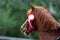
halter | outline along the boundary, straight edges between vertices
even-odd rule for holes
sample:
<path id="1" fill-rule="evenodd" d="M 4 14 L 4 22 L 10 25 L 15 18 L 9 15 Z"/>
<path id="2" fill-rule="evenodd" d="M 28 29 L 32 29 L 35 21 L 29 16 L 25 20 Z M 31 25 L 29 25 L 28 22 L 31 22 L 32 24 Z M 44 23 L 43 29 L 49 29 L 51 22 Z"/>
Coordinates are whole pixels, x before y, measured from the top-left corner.
<path id="1" fill-rule="evenodd" d="M 27 15 L 27 20 L 29 24 L 29 29 L 28 27 L 29 31 L 30 31 L 34 29 L 34 26 L 32 26 L 32 20 L 33 22 L 36 18 L 36 15 L 33 13 Z M 57 31 L 55 30 L 37 30 L 37 32 L 46 32 L 53 31 Z"/>
<path id="2" fill-rule="evenodd" d="M 30 31 L 34 29 L 34 27 L 32 25 L 32 20 L 33 22 L 35 18 L 35 14 L 28 14 L 27 16 L 27 20 L 29 25 L 28 30 Z"/>
<path id="3" fill-rule="evenodd" d="M 34 29 L 34 25 L 33 27 L 31 23 L 32 23 L 32 20 L 33 22 L 36 18 L 36 15 L 33 13 L 27 15 L 27 20 L 29 24 L 28 30 L 30 31 Z M 49 32 L 51 30 L 36 30 L 39 32 Z"/>

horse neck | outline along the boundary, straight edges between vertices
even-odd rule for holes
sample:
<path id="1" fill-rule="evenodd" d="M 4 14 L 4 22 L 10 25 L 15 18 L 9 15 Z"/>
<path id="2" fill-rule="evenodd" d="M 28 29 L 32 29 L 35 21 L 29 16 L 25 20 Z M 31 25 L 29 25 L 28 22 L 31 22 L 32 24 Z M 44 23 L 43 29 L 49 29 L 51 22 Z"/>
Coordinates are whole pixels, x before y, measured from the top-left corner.
<path id="1" fill-rule="evenodd" d="M 44 32 L 38 32 L 39 40 L 56 40 L 56 38 L 57 36 L 55 32 L 48 32 L 50 33 Z M 38 27 L 38 30 L 41 30 L 43 30 L 39 28 L 41 27 Z"/>
<path id="2" fill-rule="evenodd" d="M 37 21 L 38 24 L 37 25 L 38 30 L 41 30 L 45 28 L 46 26 L 47 30 L 50 26 L 51 30 L 53 30 L 57 29 L 60 25 L 52 16 L 49 12 L 48 13 L 44 13 L 44 15 L 41 14 L 43 13 L 38 13 L 37 16 L 38 16 Z M 46 32 L 38 32 L 39 36 L 39 40 L 57 40 L 55 39 L 57 35 L 55 35 L 53 36 Z M 45 18 L 43 17 L 47 16 L 46 17 L 46 19 L 45 19 L 42 21 L 41 22 L 42 18 Z M 42 23 L 46 23 L 47 21 L 47 24 L 43 26 Z M 51 31 L 50 33 L 52 34 Z M 41 18 L 41 16 L 42 16 L 42 17 Z M 38 20 L 38 18 L 39 18 L 39 19 Z M 44 20 L 45 20 L 45 21 L 44 22 Z M 48 22 L 48 20 L 49 20 L 49 21 Z"/>
<path id="3" fill-rule="evenodd" d="M 37 21 L 38 25 L 37 23 L 38 29 L 42 29 L 43 28 L 41 27 L 49 29 L 50 26 L 52 28 L 50 29 L 56 30 L 54 29 L 58 28 L 60 25 L 54 18 L 51 14 L 52 13 L 50 13 L 45 9 L 41 9 L 37 11 L 39 12 L 36 13 L 37 19 Z M 46 26 L 47 27 L 45 27 L 45 26 Z M 45 30 L 46 30 L 47 29 L 45 29 Z M 57 27 L 57 26 L 58 26 L 58 27 Z"/>

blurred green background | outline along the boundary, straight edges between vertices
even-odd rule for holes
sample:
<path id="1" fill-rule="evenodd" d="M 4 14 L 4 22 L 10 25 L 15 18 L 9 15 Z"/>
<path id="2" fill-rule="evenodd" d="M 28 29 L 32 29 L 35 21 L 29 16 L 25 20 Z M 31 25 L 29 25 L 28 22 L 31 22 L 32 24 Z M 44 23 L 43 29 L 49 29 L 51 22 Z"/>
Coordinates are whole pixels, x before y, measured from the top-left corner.
<path id="1" fill-rule="evenodd" d="M 38 32 L 34 32 L 28 36 L 25 36 L 21 33 L 20 28 L 20 27 L 25 20 L 25 19 L 27 12 L 27 11 L 30 7 L 30 3 L 31 1 L 34 5 L 38 6 L 42 6 L 46 5 L 46 7 L 51 14 L 52 12 L 52 14 L 57 21 L 60 22 L 60 0 L 0 0 L 0 36 L 8 36 L 13 37 L 26 38 L 36 38 L 37 40 L 38 36 Z"/>

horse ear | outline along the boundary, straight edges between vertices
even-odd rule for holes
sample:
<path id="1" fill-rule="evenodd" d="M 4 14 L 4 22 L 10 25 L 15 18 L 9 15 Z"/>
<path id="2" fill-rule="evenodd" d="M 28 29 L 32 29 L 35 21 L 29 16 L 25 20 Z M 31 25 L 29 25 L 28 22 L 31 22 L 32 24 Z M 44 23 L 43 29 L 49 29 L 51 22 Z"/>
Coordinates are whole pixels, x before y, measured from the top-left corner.
<path id="1" fill-rule="evenodd" d="M 32 10 L 35 10 L 35 8 L 33 4 L 31 3 L 30 2 L 30 6 Z"/>
<path id="2" fill-rule="evenodd" d="M 42 6 L 46 9 L 46 5 Z"/>

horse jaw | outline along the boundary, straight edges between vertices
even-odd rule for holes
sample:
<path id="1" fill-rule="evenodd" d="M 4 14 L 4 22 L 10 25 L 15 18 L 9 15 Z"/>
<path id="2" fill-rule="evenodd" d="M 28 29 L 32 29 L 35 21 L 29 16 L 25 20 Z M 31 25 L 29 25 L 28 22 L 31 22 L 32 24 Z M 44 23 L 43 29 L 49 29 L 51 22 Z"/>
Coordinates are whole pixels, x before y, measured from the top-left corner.
<path id="1" fill-rule="evenodd" d="M 20 31 L 21 29 L 21 34 L 22 32 L 25 36 L 29 35 L 29 32 L 26 27 L 27 27 L 26 23 L 27 25 L 27 19 L 22 25 Z"/>

